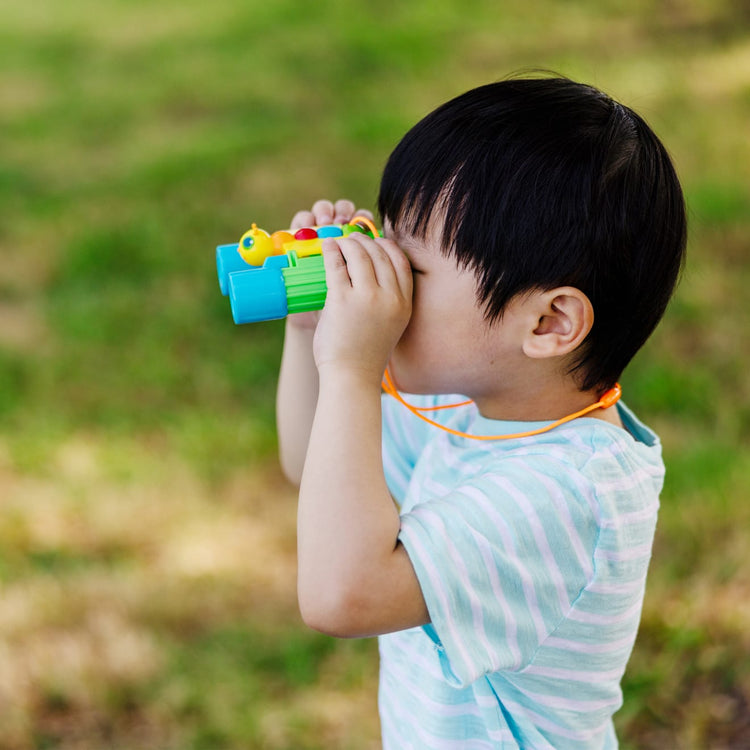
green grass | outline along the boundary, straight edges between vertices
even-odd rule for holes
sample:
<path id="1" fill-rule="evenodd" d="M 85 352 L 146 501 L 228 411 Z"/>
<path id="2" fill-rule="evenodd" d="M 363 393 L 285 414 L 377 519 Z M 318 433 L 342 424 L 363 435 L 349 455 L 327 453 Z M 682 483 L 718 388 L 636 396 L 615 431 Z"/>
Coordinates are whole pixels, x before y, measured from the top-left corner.
<path id="1" fill-rule="evenodd" d="M 741 5 L 724 0 L 635 3 L 467 0 L 260 2 L 38 0 L 4 7 L 0 41 L 0 366 L 0 655 L 0 750 L 39 748 L 369 748 L 377 746 L 375 644 L 332 641 L 306 631 L 298 620 L 294 590 L 294 492 L 281 481 L 275 463 L 274 394 L 281 340 L 280 324 L 235 327 L 215 279 L 213 247 L 237 239 L 253 220 L 273 231 L 318 197 L 351 196 L 360 206 L 372 205 L 382 164 L 404 130 L 435 105 L 468 88 L 530 66 L 553 69 L 599 86 L 641 111 L 668 145 L 684 183 L 691 219 L 689 262 L 663 325 L 622 379 L 628 403 L 662 434 L 668 470 L 641 634 L 624 682 L 625 704 L 616 719 L 624 748 L 739 748 L 749 743 L 750 572 L 745 551 L 750 543 L 750 354 L 750 140 L 750 19 Z"/>

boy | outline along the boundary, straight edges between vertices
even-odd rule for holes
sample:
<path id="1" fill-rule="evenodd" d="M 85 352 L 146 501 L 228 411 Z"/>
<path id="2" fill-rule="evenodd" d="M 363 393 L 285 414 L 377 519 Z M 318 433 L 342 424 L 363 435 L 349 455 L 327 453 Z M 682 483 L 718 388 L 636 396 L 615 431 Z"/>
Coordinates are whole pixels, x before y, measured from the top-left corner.
<path id="1" fill-rule="evenodd" d="M 374 240 L 358 235 L 324 243 L 328 297 L 318 322 L 312 313 L 288 319 L 278 398 L 281 466 L 300 486 L 298 528 L 298 595 L 303 620 L 313 628 L 340 637 L 380 635 L 381 675 L 379 700 L 384 748 L 614 748 L 617 744 L 611 717 L 621 704 L 620 681 L 636 637 L 663 476 L 659 439 L 614 397 L 600 401 L 661 318 L 684 260 L 686 221 L 681 189 L 665 149 L 640 117 L 593 88 L 562 78 L 511 79 L 472 90 L 437 109 L 408 132 L 386 163 L 378 201 L 385 238 Z M 455 432 L 441 430 L 380 390 L 386 365 L 395 384 L 422 408 L 465 402 L 448 411 L 426 412 Z M 318 201 L 311 212 L 297 213 L 293 226 L 347 220 L 355 212 L 352 203 Z"/>

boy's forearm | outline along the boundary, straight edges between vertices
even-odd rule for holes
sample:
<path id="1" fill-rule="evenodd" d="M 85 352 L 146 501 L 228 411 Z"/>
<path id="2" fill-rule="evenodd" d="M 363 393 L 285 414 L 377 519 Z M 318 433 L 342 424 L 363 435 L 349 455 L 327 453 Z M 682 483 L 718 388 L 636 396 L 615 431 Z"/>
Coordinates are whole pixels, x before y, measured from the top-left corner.
<path id="1" fill-rule="evenodd" d="M 337 636 L 370 636 L 426 623 L 429 618 L 415 571 L 399 538 L 400 518 L 385 481 L 381 443 L 381 378 L 390 354 L 405 329 L 411 313 L 412 269 L 403 251 L 393 242 L 356 235 L 322 244 L 328 294 L 315 334 L 315 355 L 319 376 L 319 394 L 301 482 L 298 517 L 298 598 L 303 619 L 312 627 Z"/>
<path id="2" fill-rule="evenodd" d="M 379 590 L 392 574 L 392 561 L 399 530 L 399 515 L 387 488 L 382 465 L 380 387 L 355 373 L 343 371 L 322 376 L 319 399 L 301 485 L 298 520 L 299 596 L 302 613 L 309 625 L 338 634 L 363 634 L 357 622 L 360 610 L 369 610 L 368 594 Z M 362 611 L 366 622 L 371 615 Z"/>
<path id="3" fill-rule="evenodd" d="M 312 344 L 314 329 L 300 327 L 287 323 L 278 385 L 276 411 L 280 463 L 286 477 L 295 484 L 300 483 L 318 395 L 318 373 L 313 359 Z"/>

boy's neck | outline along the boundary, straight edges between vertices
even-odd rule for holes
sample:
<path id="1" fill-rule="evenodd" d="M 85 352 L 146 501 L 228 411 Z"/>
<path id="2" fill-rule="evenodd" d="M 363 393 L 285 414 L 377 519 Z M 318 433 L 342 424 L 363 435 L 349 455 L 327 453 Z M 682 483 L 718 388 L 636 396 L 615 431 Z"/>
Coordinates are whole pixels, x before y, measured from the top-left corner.
<path id="1" fill-rule="evenodd" d="M 535 385 L 529 382 L 521 388 L 504 390 L 500 393 L 475 396 L 474 400 L 481 415 L 485 418 L 502 421 L 525 422 L 554 421 L 579 411 L 598 401 L 599 395 L 593 391 L 581 391 L 573 384 L 558 383 L 552 384 L 548 383 Z M 600 419 L 622 428 L 623 426 L 618 411 L 614 406 L 607 409 L 597 409 L 588 413 L 586 417 Z"/>

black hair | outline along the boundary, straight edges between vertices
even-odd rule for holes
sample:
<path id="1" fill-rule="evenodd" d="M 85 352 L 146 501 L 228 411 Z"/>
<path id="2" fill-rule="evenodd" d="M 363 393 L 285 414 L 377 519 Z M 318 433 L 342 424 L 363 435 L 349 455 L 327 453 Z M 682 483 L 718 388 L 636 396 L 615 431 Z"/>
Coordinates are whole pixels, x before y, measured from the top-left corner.
<path id="1" fill-rule="evenodd" d="M 686 248 L 686 211 L 681 187 L 665 147 L 639 115 L 592 87 L 563 77 L 510 78 L 468 91 L 434 110 L 408 132 L 390 155 L 381 182 L 377 208 L 384 222 L 422 240 L 434 215 L 442 220 L 441 250 L 477 274 L 478 298 L 490 323 L 500 318 L 509 301 L 522 292 L 570 285 L 588 295 L 594 309 L 594 326 L 577 352 L 572 367 L 581 390 L 610 388 L 662 318 L 679 276 Z"/>

